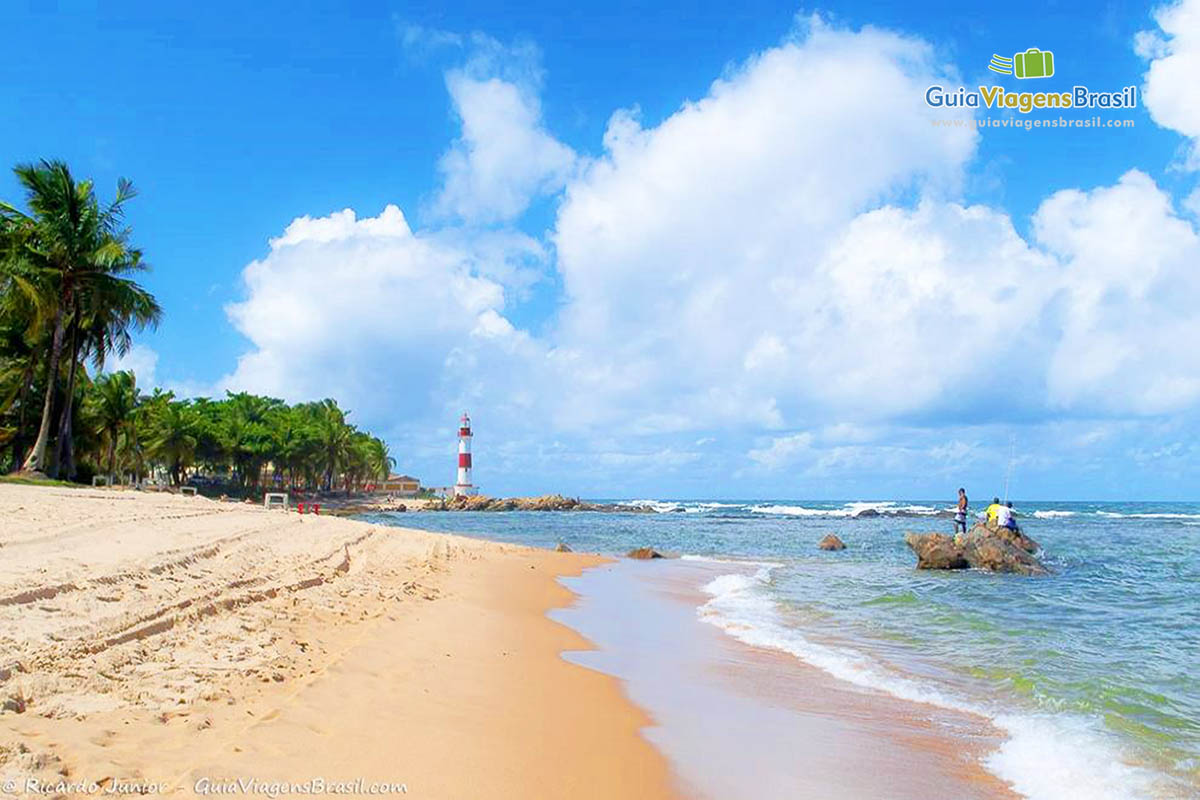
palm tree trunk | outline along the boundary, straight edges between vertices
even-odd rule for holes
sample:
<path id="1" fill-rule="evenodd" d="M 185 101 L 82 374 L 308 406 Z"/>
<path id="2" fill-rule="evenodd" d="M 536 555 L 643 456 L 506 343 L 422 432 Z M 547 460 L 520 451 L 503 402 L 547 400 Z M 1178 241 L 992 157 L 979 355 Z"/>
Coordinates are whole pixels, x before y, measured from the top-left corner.
<path id="1" fill-rule="evenodd" d="M 41 471 L 45 468 L 52 416 L 54 396 L 64 335 L 62 323 L 62 303 L 55 312 L 51 351 L 47 368 L 46 389 L 41 421 L 37 438 L 22 467 L 22 472 Z"/>
<path id="2" fill-rule="evenodd" d="M 117 438 L 118 434 L 116 430 L 110 431 L 110 440 L 108 444 L 107 460 L 108 466 L 108 477 L 107 481 L 110 488 L 113 484 L 114 478 Z"/>
<path id="3" fill-rule="evenodd" d="M 16 430 L 11 446 L 11 469 L 15 471 L 19 468 L 22 456 L 29 395 L 32 389 L 33 378 L 36 366 L 34 356 L 31 354 L 27 365 L 23 373 L 20 392 L 18 397 L 19 413 Z"/>
<path id="4" fill-rule="evenodd" d="M 78 315 L 75 314 L 70 325 L 70 342 L 68 351 L 70 355 L 70 364 L 66 395 L 60 413 L 55 462 L 53 477 L 59 477 L 63 475 L 68 479 L 73 479 L 75 471 L 73 455 L 72 425 L 75 382 L 78 365 Z"/>

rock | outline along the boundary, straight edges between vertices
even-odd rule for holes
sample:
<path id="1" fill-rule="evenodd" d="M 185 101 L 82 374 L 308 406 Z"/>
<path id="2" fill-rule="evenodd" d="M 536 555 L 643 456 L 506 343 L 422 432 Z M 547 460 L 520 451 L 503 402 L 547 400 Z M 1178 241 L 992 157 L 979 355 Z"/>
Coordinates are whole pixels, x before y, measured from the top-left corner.
<path id="1" fill-rule="evenodd" d="M 828 534 L 819 542 L 818 546 L 821 550 L 832 551 L 846 550 L 846 546 L 840 538 L 833 534 Z"/>
<path id="2" fill-rule="evenodd" d="M 867 508 L 862 510 L 861 510 L 854 515 L 855 518 L 866 518 L 879 517 L 881 513 L 877 510 L 872 508 Z"/>
<path id="3" fill-rule="evenodd" d="M 404 503 L 399 504 L 392 510 L 396 512 L 404 513 L 408 511 L 408 508 Z"/>
<path id="4" fill-rule="evenodd" d="M 1010 533 L 993 530 L 981 524 L 977 524 L 966 534 L 960 537 L 953 537 L 939 533 L 908 533 L 904 540 L 918 557 L 917 569 L 963 569 L 968 567 L 995 572 L 1028 575 L 1045 575 L 1049 572 L 1030 552 L 1014 542 L 1023 541 Z M 1036 542 L 1023 538 L 1036 547 Z"/>
<path id="5" fill-rule="evenodd" d="M 0 704 L 0 713 L 9 712 L 20 714 L 26 712 L 26 700 L 20 693 L 6 697 Z"/>
<path id="6" fill-rule="evenodd" d="M 1040 545 L 1018 529 L 1014 530 L 1008 528 L 1000 527 L 993 529 L 987 527 L 980 523 L 978 523 L 971 529 L 980 528 L 989 531 L 1028 553 L 1033 554 L 1040 550 Z"/>
<path id="7" fill-rule="evenodd" d="M 650 547 L 642 547 L 630 551 L 625 555 L 629 558 L 646 560 L 663 558 L 662 554 Z"/>
<path id="8" fill-rule="evenodd" d="M 1046 575 L 1049 571 L 1027 550 L 1015 543 L 1020 540 L 1010 532 L 1001 533 L 981 525 L 977 525 L 961 538 L 963 555 L 972 567 L 996 572 L 1029 575 Z"/>
<path id="9" fill-rule="evenodd" d="M 559 542 L 554 550 L 557 552 L 573 552 L 571 548 L 563 542 Z"/>
<path id="10" fill-rule="evenodd" d="M 969 565 L 960 546 L 956 544 L 953 537 L 939 533 L 908 533 L 904 540 L 918 557 L 917 569 L 966 569 Z"/>

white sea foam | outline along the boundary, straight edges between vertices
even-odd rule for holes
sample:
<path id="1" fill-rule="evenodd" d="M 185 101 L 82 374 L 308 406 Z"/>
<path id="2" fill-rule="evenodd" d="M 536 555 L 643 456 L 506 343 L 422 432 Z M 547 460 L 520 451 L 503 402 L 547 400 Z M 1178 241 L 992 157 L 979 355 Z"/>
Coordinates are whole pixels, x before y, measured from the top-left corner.
<path id="1" fill-rule="evenodd" d="M 1151 512 L 1143 513 L 1126 513 L 1098 511 L 1097 515 L 1109 518 L 1150 519 L 1177 520 L 1200 520 L 1200 514 L 1174 513 L 1155 513 Z"/>
<path id="2" fill-rule="evenodd" d="M 660 513 L 702 513 L 723 508 L 741 508 L 740 504 L 716 502 L 691 502 L 645 499 L 641 500 L 619 501 L 616 505 L 634 508 L 649 508 Z"/>
<path id="3" fill-rule="evenodd" d="M 746 559 L 721 558 L 717 557 L 695 554 L 682 554 L 679 560 L 692 561 L 699 561 L 708 563 L 723 564 L 731 564 L 745 566 L 754 566 L 772 568 L 782 566 L 782 563 L 778 562 Z"/>
<path id="4" fill-rule="evenodd" d="M 1065 518 L 1075 516 L 1077 512 L 1062 510 L 1039 510 L 1033 512 L 1032 516 L 1035 518 L 1044 519 Z"/>
<path id="5" fill-rule="evenodd" d="M 775 515 L 846 518 L 854 517 L 865 511 L 874 511 L 882 515 L 931 516 L 939 513 L 942 509 L 930 506 L 918 505 L 901 505 L 895 502 L 887 501 L 860 502 L 847 503 L 839 508 L 825 509 L 786 504 L 762 504 L 750 506 L 749 510 L 755 513 Z"/>
<path id="6" fill-rule="evenodd" d="M 773 567 L 763 566 L 754 574 L 728 574 L 717 577 L 703 588 L 711 599 L 698 609 L 700 618 L 748 644 L 788 653 L 840 679 L 865 689 L 881 691 L 901 699 L 984 716 L 1008 735 L 1006 741 L 984 761 L 986 766 L 1030 800 L 1126 800 L 1158 796 L 1156 776 L 1146 770 L 1123 763 L 1115 743 L 1087 719 L 1055 714 L 1025 714 L 994 710 L 924 682 L 902 676 L 862 652 L 812 641 L 787 624 L 767 589 Z"/>

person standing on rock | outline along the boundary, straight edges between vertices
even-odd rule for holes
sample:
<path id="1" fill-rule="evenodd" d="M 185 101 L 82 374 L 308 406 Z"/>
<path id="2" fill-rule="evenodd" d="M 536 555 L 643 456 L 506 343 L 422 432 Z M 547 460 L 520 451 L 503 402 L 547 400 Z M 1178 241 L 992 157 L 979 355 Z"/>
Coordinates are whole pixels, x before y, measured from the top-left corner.
<path id="1" fill-rule="evenodd" d="M 964 488 L 959 487 L 958 494 L 957 507 L 954 519 L 956 536 L 960 531 L 965 535 L 967 528 L 966 524 L 968 508 L 968 498 Z"/>

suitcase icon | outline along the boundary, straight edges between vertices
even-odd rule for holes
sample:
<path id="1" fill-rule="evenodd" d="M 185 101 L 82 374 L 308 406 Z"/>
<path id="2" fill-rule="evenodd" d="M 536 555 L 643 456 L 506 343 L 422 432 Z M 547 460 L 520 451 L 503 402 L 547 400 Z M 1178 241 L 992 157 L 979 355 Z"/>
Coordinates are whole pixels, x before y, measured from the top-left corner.
<path id="1" fill-rule="evenodd" d="M 1037 48 L 1030 48 L 1023 53 L 1014 54 L 1014 74 L 1018 79 L 1051 77 L 1054 73 L 1054 60 L 1052 51 L 1042 51 Z"/>

